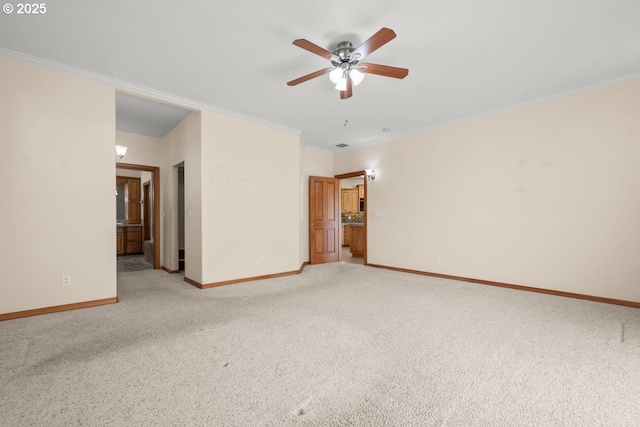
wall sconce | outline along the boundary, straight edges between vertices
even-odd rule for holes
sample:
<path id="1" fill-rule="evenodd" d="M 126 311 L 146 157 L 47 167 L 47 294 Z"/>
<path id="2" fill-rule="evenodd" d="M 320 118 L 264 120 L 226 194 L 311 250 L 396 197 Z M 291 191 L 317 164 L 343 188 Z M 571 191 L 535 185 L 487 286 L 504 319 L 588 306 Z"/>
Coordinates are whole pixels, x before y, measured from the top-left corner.
<path id="1" fill-rule="evenodd" d="M 372 181 L 375 180 L 376 175 L 375 170 L 371 169 L 366 169 L 365 171 L 368 181 Z"/>
<path id="2" fill-rule="evenodd" d="M 125 155 L 127 150 L 127 146 L 117 145 L 115 147 L 116 153 L 119 157 L 121 160 Z"/>

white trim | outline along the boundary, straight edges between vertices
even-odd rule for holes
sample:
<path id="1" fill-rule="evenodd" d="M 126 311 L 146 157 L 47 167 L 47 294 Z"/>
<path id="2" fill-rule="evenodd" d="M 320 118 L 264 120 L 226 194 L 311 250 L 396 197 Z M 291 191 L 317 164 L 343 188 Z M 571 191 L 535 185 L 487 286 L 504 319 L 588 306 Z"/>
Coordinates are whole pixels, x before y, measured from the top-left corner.
<path id="1" fill-rule="evenodd" d="M 332 155 L 336 151 L 325 148 L 311 145 L 303 145 L 302 148 L 305 149 L 310 149 L 316 151 L 324 152 L 327 153 L 331 153 Z"/>
<path id="2" fill-rule="evenodd" d="M 113 86 L 117 91 L 133 95 L 139 95 L 153 100 L 162 101 L 180 107 L 191 110 L 203 110 L 221 114 L 249 121 L 280 130 L 296 134 L 301 136 L 302 130 L 282 125 L 253 117 L 236 112 L 220 108 L 146 87 L 137 85 L 73 67 L 0 47 L 0 55 L 25 62 L 45 68 L 66 72 L 75 75 L 99 81 Z"/>

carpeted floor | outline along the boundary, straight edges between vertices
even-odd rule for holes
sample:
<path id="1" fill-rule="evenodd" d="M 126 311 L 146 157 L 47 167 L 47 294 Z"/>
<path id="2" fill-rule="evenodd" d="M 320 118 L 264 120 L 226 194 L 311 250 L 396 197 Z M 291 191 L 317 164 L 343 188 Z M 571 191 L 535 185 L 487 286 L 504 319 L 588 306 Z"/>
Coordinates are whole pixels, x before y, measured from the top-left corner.
<path id="1" fill-rule="evenodd" d="M 419 276 L 344 263 L 306 267 L 300 275 L 201 290 L 182 282 L 182 277 L 154 270 L 118 273 L 119 304 L 0 322 L 0 404 L 3 426 L 285 426 L 289 425 L 352 426 L 636 426 L 640 416 L 640 313 L 638 309 Z"/>

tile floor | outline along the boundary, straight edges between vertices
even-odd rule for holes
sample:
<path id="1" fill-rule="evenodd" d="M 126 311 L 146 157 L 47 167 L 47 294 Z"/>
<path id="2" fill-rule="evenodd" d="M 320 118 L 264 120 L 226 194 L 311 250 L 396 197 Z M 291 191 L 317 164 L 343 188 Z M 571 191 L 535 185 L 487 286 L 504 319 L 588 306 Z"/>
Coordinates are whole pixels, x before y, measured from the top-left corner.
<path id="1" fill-rule="evenodd" d="M 359 264 L 363 265 L 365 260 L 361 257 L 352 257 L 349 246 L 343 246 L 341 250 L 340 257 L 340 261 L 342 261 L 348 263 Z"/>
<path id="2" fill-rule="evenodd" d="M 144 255 L 127 255 L 123 256 L 117 256 L 117 272 L 125 272 L 145 270 L 149 269 L 153 269 L 153 265 L 145 261 Z"/>

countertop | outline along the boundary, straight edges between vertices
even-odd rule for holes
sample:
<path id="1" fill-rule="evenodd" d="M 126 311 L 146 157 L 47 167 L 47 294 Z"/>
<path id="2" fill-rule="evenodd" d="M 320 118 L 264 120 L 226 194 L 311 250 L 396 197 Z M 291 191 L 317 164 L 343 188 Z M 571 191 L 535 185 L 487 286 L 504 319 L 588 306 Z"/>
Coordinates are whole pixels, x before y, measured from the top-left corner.
<path id="1" fill-rule="evenodd" d="M 346 226 L 356 228 L 362 228 L 364 225 L 364 223 L 342 223 L 343 226 Z"/>

